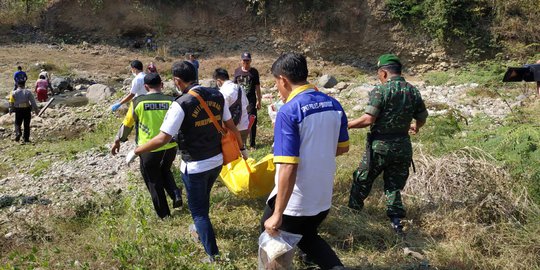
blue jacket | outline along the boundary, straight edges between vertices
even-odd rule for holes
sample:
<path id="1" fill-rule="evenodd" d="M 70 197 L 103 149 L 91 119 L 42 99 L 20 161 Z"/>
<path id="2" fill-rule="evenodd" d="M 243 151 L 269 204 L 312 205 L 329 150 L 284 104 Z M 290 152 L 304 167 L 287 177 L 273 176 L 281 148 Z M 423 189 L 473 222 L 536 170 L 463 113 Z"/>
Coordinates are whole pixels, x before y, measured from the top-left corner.
<path id="1" fill-rule="evenodd" d="M 27 81 L 27 74 L 23 71 L 16 71 L 14 75 L 14 79 L 15 83 L 17 83 L 21 81 Z"/>

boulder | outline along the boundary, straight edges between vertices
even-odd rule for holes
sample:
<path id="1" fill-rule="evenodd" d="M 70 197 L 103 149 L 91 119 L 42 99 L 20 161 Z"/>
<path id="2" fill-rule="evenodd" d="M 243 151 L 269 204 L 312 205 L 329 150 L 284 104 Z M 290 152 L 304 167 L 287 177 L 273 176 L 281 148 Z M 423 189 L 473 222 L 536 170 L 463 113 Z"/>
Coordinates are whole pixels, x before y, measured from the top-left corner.
<path id="1" fill-rule="evenodd" d="M 338 82 L 336 78 L 335 77 L 331 75 L 326 74 L 319 78 L 318 83 L 321 86 L 325 88 L 331 88 L 335 86 Z"/>
<path id="2" fill-rule="evenodd" d="M 355 112 L 359 112 L 364 110 L 365 109 L 365 105 L 364 105 L 359 104 L 355 106 L 351 109 Z"/>
<path id="3" fill-rule="evenodd" d="M 0 117 L 0 125 L 2 126 L 13 125 L 14 123 L 14 118 L 15 118 L 14 114 L 12 115 L 6 114 Z"/>
<path id="4" fill-rule="evenodd" d="M 344 93 L 344 97 L 348 99 L 353 100 L 364 99 L 368 97 L 369 93 L 373 88 L 372 86 L 366 85 L 361 85 L 363 86 L 359 86 L 355 87 L 348 91 L 344 91 L 340 93 L 343 95 Z"/>
<path id="5" fill-rule="evenodd" d="M 345 82 L 340 82 L 334 87 L 339 91 L 341 91 L 345 89 L 349 86 L 349 84 Z"/>
<path id="6" fill-rule="evenodd" d="M 339 91 L 333 88 L 321 88 L 323 89 L 318 89 L 322 92 L 329 95 L 333 95 L 338 93 Z"/>
<path id="7" fill-rule="evenodd" d="M 216 84 L 215 80 L 211 79 L 201 79 L 203 80 L 199 80 L 200 85 L 204 87 L 217 88 L 217 84 Z"/>
<path id="8" fill-rule="evenodd" d="M 115 91 L 111 88 L 105 85 L 101 84 L 95 84 L 90 86 L 87 90 L 86 96 L 90 102 L 99 103 L 105 101 L 113 95 Z"/>
<path id="9" fill-rule="evenodd" d="M 71 80 L 70 78 L 58 77 L 54 77 L 51 82 L 52 88 L 53 88 L 55 93 L 62 93 L 66 90 L 70 90 L 69 91 L 73 90 L 73 88 L 71 84 Z"/>
<path id="10" fill-rule="evenodd" d="M 8 113 L 9 109 L 9 102 L 4 100 L 0 100 L 0 113 Z"/>
<path id="11" fill-rule="evenodd" d="M 55 98 L 51 105 L 54 107 L 79 107 L 87 105 L 89 102 L 89 98 L 88 98 L 84 96 L 72 96 L 74 97 L 59 98 Z"/>
<path id="12" fill-rule="evenodd" d="M 75 90 L 79 91 L 82 90 L 86 89 L 89 87 L 86 85 L 78 84 L 80 85 L 75 86 Z"/>

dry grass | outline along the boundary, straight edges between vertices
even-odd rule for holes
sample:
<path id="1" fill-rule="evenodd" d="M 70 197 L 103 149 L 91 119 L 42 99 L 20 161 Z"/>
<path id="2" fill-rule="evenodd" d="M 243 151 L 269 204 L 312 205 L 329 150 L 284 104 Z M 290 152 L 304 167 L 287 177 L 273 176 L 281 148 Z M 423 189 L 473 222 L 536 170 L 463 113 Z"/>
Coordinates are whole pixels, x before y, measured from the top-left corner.
<path id="1" fill-rule="evenodd" d="M 429 203 L 443 203 L 449 205 L 472 206 L 471 219 L 480 222 L 488 223 L 505 220 L 516 221 L 522 221 L 527 211 L 531 211 L 534 205 L 528 196 L 526 188 L 514 181 L 508 173 L 503 168 L 496 166 L 496 159 L 478 148 L 466 148 L 442 157 L 436 157 L 425 155 L 418 147 L 415 162 L 417 172 L 413 174 L 404 190 L 404 194 L 418 198 Z"/>
<path id="2" fill-rule="evenodd" d="M 469 147 L 439 156 L 433 156 L 421 147 L 415 149 L 416 173 L 411 175 L 404 193 L 404 201 L 408 211 L 406 223 L 407 238 L 403 241 L 397 239 L 389 227 L 384 211 L 385 203 L 380 180 L 376 183 L 363 212 L 357 213 L 346 207 L 351 181 L 351 175 L 363 150 L 365 131 L 355 131 L 351 133 L 351 151 L 337 159 L 338 167 L 334 192 L 334 203 L 329 216 L 321 228 L 321 234 L 334 248 L 344 263 L 354 269 L 540 269 L 540 216 L 538 206 L 531 202 L 521 182 L 517 182 L 498 161 L 481 149 Z M 217 232 L 219 246 L 226 261 L 214 267 L 200 265 L 199 260 L 204 254 L 200 245 L 191 241 L 186 228 L 192 222 L 188 210 L 176 211 L 171 219 L 162 221 L 155 218 L 150 199 L 137 171 L 130 177 L 130 188 L 117 197 L 106 195 L 84 205 L 76 205 L 60 218 L 56 218 L 55 214 L 39 215 L 32 220 L 13 220 L 11 225 L 21 229 L 21 238 L 0 243 L 0 269 L 38 268 L 56 269 L 254 269 L 256 262 L 258 224 L 265 200 L 247 200 L 234 197 L 219 182 L 213 191 L 211 217 Z M 135 53 L 119 50 L 123 55 L 109 63 L 101 57 L 90 58 L 87 53 L 79 56 L 84 63 L 78 69 L 82 70 L 88 67 L 99 76 L 105 76 L 99 65 L 103 64 L 120 76 L 127 62 Z M 251 154 L 255 157 L 261 157 L 271 150 L 272 131 L 268 116 L 260 113 L 260 135 L 261 148 Z M 238 65 L 238 56 L 201 59 L 201 76 L 208 77 L 215 66 L 223 66 L 231 71 Z M 258 56 L 253 62 L 270 85 L 271 79 L 267 71 L 273 58 L 269 56 Z M 409 247 L 425 256 L 424 261 L 403 254 L 403 247 Z M 312 68 L 319 68 L 321 73 L 340 72 L 341 67 L 324 67 L 314 62 Z M 68 140 L 63 144 L 54 144 L 61 150 L 77 142 Z M 67 57 L 51 52 L 54 56 L 69 64 Z M 353 76 L 354 69 L 344 69 L 344 76 Z M 159 63 L 165 70 L 174 59 L 167 59 L 167 63 Z M 0 235 L 8 231 L 5 224 L 1 224 Z M 68 53 L 79 53 L 77 49 L 67 46 Z M 297 267 L 302 270 L 307 266 L 297 263 Z M 24 60 L 30 64 L 33 60 L 29 57 Z M 147 61 L 152 58 L 146 55 L 143 60 Z M 345 107 L 354 105 L 350 101 Z"/>

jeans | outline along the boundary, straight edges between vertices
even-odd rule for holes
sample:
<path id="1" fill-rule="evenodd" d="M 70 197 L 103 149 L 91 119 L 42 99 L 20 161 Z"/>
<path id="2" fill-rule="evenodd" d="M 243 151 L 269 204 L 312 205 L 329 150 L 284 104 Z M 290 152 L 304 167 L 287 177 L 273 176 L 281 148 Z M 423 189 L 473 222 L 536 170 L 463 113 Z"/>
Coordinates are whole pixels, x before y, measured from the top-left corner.
<path id="1" fill-rule="evenodd" d="M 210 196 L 211 189 L 219 174 L 223 166 L 218 166 L 218 167 L 201 173 L 191 174 L 187 172 L 183 174 L 182 178 L 187 195 L 188 205 L 198 234 L 207 254 L 211 256 L 218 255 L 219 251 L 216 242 L 215 234 L 211 222 L 209 218 Z"/>
<path id="2" fill-rule="evenodd" d="M 163 218 L 170 215 L 170 210 L 166 198 L 165 190 L 174 199 L 174 191 L 178 189 L 175 182 L 171 169 L 172 164 L 176 156 L 177 148 L 174 147 L 169 149 L 161 151 L 144 153 L 140 155 L 140 169 L 147 187 L 150 193 L 155 211 L 160 218 Z"/>
<path id="3" fill-rule="evenodd" d="M 322 269 L 330 269 L 337 266 L 343 266 L 340 260 L 327 242 L 318 235 L 318 228 L 330 211 L 326 210 L 314 216 L 293 216 L 283 215 L 282 223 L 279 229 L 288 232 L 302 235 L 302 238 L 298 244 L 298 247 L 307 255 L 307 259 L 317 264 Z M 263 216 L 261 219 L 261 230 L 264 231 L 264 222 L 274 213 L 275 196 L 268 201 L 268 203 L 265 208 Z"/>

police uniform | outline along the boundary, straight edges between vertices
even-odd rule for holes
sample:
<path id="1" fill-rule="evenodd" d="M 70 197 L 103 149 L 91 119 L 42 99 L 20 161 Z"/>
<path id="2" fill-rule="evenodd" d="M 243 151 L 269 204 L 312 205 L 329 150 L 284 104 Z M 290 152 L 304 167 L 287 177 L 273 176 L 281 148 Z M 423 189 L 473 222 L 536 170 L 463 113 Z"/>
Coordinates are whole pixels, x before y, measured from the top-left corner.
<path id="1" fill-rule="evenodd" d="M 387 214 L 391 219 L 405 217 L 406 212 L 402 203 L 400 192 L 404 187 L 409 174 L 409 170 L 412 160 L 412 147 L 408 133 L 412 119 L 419 121 L 425 121 L 428 115 L 426 108 L 419 91 L 400 76 L 394 76 L 385 83 L 377 86 L 370 92 L 368 104 L 365 113 L 376 117 L 375 122 L 371 125 L 367 140 L 366 149 L 359 167 L 353 175 L 353 182 L 348 206 L 355 209 L 363 209 L 363 200 L 368 197 L 374 180 L 383 172 L 384 190 L 386 198 Z M 401 65 L 399 59 L 394 55 L 384 55 L 379 58 L 378 67 L 394 64 Z"/>
<path id="2" fill-rule="evenodd" d="M 171 142 L 151 152 L 145 153 L 140 155 L 140 169 L 146 185 L 150 193 L 155 210 L 159 217 L 163 218 L 170 215 L 170 210 L 166 199 L 165 190 L 175 202 L 175 204 L 181 204 L 181 192 L 176 185 L 171 169 L 172 164 L 176 156 L 176 142 Z M 146 95 L 140 95 L 134 99 L 130 106 L 117 136 L 120 141 L 125 142 L 132 129 L 135 128 L 136 134 L 136 144 L 141 146 L 160 133 L 160 128 L 166 113 L 173 101 L 172 97 L 159 93 L 149 93 Z"/>
<path id="3" fill-rule="evenodd" d="M 211 190 L 221 170 L 223 163 L 223 159 L 221 147 L 221 140 L 222 136 L 218 131 L 196 97 L 187 92 L 194 91 L 204 100 L 220 125 L 231 118 L 228 104 L 221 93 L 217 90 L 200 86 L 196 84 L 192 84 L 184 90 L 185 94 L 178 98 L 171 106 L 161 127 L 161 131 L 172 136 L 178 135 L 176 139 L 182 156 L 181 168 L 182 178 L 187 195 L 187 201 L 199 239 L 203 245 L 207 254 L 211 257 L 219 254 L 214 231 L 209 217 L 210 197 Z"/>
<path id="4" fill-rule="evenodd" d="M 23 136 L 24 142 L 29 142 L 30 132 L 30 128 L 31 114 L 32 108 L 37 114 L 38 108 L 34 96 L 30 90 L 19 87 L 11 93 L 9 99 L 10 109 L 9 107 L 10 112 L 15 112 L 15 132 L 16 134 L 15 141 L 19 141 L 22 134 L 21 129 L 21 125 L 24 124 L 24 134 Z"/>

